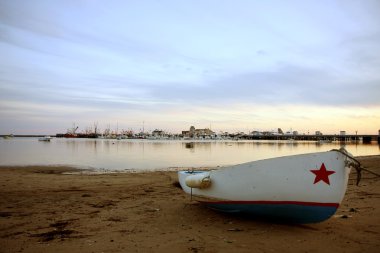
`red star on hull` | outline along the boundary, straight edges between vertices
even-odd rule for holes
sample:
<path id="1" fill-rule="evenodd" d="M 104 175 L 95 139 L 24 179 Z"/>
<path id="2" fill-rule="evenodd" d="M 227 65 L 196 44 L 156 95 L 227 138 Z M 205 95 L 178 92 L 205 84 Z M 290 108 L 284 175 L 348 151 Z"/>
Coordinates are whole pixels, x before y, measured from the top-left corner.
<path id="1" fill-rule="evenodd" d="M 329 178 L 329 176 L 335 173 L 335 171 L 331 171 L 327 170 L 323 162 L 319 170 L 310 170 L 312 173 L 316 175 L 314 182 L 314 184 L 319 183 L 317 182 L 322 181 L 329 185 L 330 185 Z"/>

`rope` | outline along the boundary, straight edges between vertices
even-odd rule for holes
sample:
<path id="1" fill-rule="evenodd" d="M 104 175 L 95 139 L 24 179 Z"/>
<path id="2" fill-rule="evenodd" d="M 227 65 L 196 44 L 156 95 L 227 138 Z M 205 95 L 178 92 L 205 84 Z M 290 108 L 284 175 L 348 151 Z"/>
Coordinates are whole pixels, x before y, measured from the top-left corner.
<path id="1" fill-rule="evenodd" d="M 378 174 L 374 172 L 364 168 L 361 169 L 372 174 L 378 177 L 380 177 L 380 174 Z"/>
<path id="2" fill-rule="evenodd" d="M 380 175 L 376 173 L 362 167 L 360 162 L 349 153 L 348 154 L 347 150 L 342 147 L 343 148 L 337 149 L 333 149 L 330 151 L 335 151 L 340 153 L 344 155 L 351 160 L 346 164 L 350 167 L 351 167 L 355 168 L 357 172 L 357 176 L 356 185 L 358 186 L 361 179 L 361 174 L 362 170 L 363 170 L 377 176 L 378 177 L 380 177 Z"/>

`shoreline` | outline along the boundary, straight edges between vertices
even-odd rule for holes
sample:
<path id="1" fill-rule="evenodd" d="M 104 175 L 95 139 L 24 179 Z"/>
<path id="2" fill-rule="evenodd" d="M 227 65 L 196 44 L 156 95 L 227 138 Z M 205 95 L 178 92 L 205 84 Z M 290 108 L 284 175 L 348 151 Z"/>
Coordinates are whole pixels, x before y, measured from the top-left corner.
<path id="1" fill-rule="evenodd" d="M 129 173 L 122 172 L 99 174 L 78 173 L 78 168 L 66 166 L 0 166 L 0 236 L 1 252 L 176 252 L 322 252 L 376 252 L 380 246 L 380 178 L 363 171 L 360 185 L 356 186 L 356 171 L 352 170 L 347 191 L 343 201 L 335 215 L 322 223 L 304 225 L 284 224 L 263 220 L 216 212 L 192 201 L 177 185 L 177 173 L 173 171 L 158 171 Z M 357 157 L 365 168 L 380 175 L 380 155 Z"/>
<path id="2" fill-rule="evenodd" d="M 41 169 L 45 168 L 48 170 L 68 170 L 64 173 L 71 174 L 101 174 L 133 173 L 140 173 L 163 172 L 177 172 L 183 170 L 193 169 L 198 170 L 207 170 L 218 169 L 226 167 L 233 166 L 234 165 L 229 165 L 210 167 L 203 166 L 187 167 L 170 167 L 154 169 L 115 169 L 97 168 L 89 166 L 82 166 L 59 164 L 46 165 L 42 164 L 37 164 L 33 165 L 0 165 L 0 169 L 21 169 L 32 170 L 35 168 Z M 380 159 L 380 155 L 364 155 L 362 156 L 356 156 L 354 157 L 360 161 L 364 161 L 370 159 Z M 270 157 L 265 159 L 271 159 Z M 258 159 L 261 160 L 266 160 L 264 159 Z"/>

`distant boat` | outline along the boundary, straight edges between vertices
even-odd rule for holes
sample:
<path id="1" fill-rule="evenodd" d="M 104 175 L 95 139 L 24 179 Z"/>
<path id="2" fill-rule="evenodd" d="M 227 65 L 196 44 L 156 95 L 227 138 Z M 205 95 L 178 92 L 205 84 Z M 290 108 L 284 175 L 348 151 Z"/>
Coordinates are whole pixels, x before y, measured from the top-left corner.
<path id="1" fill-rule="evenodd" d="M 73 133 L 68 133 L 64 134 L 64 137 L 67 138 L 76 138 L 79 136 L 77 134 Z"/>
<path id="2" fill-rule="evenodd" d="M 37 140 L 42 141 L 49 141 L 49 143 L 52 138 L 53 137 L 48 136 L 43 136 L 45 137 L 41 137 Z"/>
<path id="3" fill-rule="evenodd" d="M 3 136 L 4 139 L 10 139 L 14 137 L 14 135 L 12 134 L 7 135 Z"/>
<path id="4" fill-rule="evenodd" d="M 67 138 L 77 138 L 78 136 L 78 134 L 76 132 L 79 127 L 74 124 L 76 123 L 73 123 L 73 127 L 70 129 L 68 129 L 66 134 L 64 134 L 64 137 Z"/>
<path id="5" fill-rule="evenodd" d="M 294 223 L 312 223 L 324 221 L 335 213 L 345 195 L 350 169 L 347 164 L 350 156 L 345 150 L 332 150 L 332 151 L 298 155 L 275 158 L 251 162 L 209 171 L 182 171 L 178 172 L 180 184 L 185 192 L 191 195 L 196 200 L 215 210 L 234 213 L 238 212 L 246 213 L 255 217 L 264 217 Z"/>

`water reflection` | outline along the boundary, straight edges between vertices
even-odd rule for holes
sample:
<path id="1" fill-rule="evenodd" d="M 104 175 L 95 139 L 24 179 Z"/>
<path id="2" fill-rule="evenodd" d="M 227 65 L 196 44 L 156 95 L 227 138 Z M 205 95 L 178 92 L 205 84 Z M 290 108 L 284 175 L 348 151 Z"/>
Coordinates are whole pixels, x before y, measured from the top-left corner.
<path id="1" fill-rule="evenodd" d="M 13 165 L 60 164 L 121 170 L 126 169 L 159 169 L 171 167 L 180 167 L 221 166 L 241 163 L 256 160 L 287 155 L 325 151 L 337 148 L 344 147 L 355 156 L 364 155 L 379 155 L 380 147 L 379 143 L 363 144 L 355 142 L 337 143 L 327 143 L 319 144 L 315 142 L 279 141 L 186 141 L 128 140 L 84 139 L 52 139 L 50 143 L 40 142 L 35 138 L 14 138 L 10 140 L 0 140 L 0 165 Z"/>

